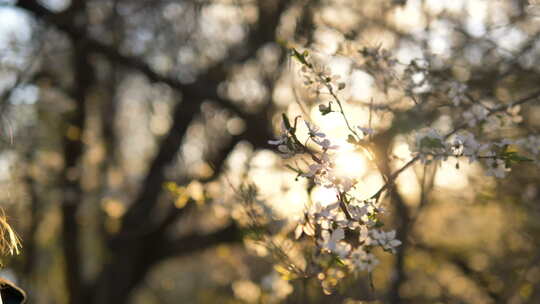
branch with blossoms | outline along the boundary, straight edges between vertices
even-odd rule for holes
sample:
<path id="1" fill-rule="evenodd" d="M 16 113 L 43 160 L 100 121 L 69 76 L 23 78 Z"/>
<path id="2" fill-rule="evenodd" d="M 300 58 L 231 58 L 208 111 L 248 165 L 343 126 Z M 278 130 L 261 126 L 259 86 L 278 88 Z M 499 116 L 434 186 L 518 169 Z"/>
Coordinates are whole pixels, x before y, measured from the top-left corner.
<path id="1" fill-rule="evenodd" d="M 472 99 L 465 85 L 454 80 L 445 85 L 446 93 L 453 106 L 467 108 L 462 114 L 463 122 L 445 135 L 432 128 L 418 132 L 414 143 L 410 149 L 412 158 L 393 173 L 385 177 L 385 184 L 368 199 L 360 200 L 352 193 L 359 180 L 339 175 L 336 169 L 336 149 L 340 148 L 316 126 L 305 118 L 298 116 L 291 121 L 287 115 L 282 114 L 281 133 L 277 139 L 268 142 L 276 147 L 281 156 L 287 159 L 304 156 L 311 160 L 304 167 L 286 165 L 301 177 L 308 178 L 313 184 L 335 191 L 335 202 L 324 206 L 316 202 L 307 207 L 294 233 L 296 239 L 303 237 L 310 239 L 316 248 L 311 267 L 320 281 L 324 292 L 329 294 L 347 273 L 372 272 L 379 263 L 374 251 L 379 248 L 386 252 L 395 254 L 402 242 L 397 240 L 395 231 L 384 231 L 381 216 L 384 212 L 380 198 L 385 191 L 389 190 L 399 175 L 418 161 L 425 164 L 446 161 L 451 158 L 466 158 L 471 163 L 480 162 L 487 168 L 486 175 L 501 178 L 505 177 L 515 163 L 536 161 L 518 152 L 516 147 L 526 150 L 538 160 L 540 145 L 540 136 L 532 136 L 522 139 L 502 139 L 489 142 L 480 142 L 474 134 L 466 129 L 481 126 L 500 113 L 505 113 L 524 103 L 537 100 L 540 91 L 510 104 L 492 108 L 479 103 L 468 104 Z M 373 129 L 353 125 L 347 116 L 337 92 L 345 88 L 345 82 L 338 82 L 339 77 L 331 74 L 330 69 L 323 64 L 311 61 L 307 51 L 301 53 L 292 48 L 291 54 L 302 65 L 300 72 L 306 86 L 318 94 L 322 92 L 330 96 L 332 100 L 325 104 L 319 105 L 319 111 L 323 116 L 334 112 L 339 113 L 349 132 L 347 141 L 373 161 Z M 410 82 L 406 89 L 408 96 L 415 93 L 415 86 L 430 87 L 427 78 L 429 74 L 427 70 L 422 70 L 424 77 L 420 84 Z M 299 124 L 302 119 L 307 129 L 307 141 L 301 142 L 297 134 Z M 422 69 L 414 60 L 411 64 L 417 69 L 406 68 L 404 78 L 413 78 L 410 71 Z M 379 60 L 389 60 L 392 67 L 396 62 L 386 52 Z M 381 50 L 377 49 L 365 54 L 372 56 Z M 416 105 L 418 100 L 413 97 Z M 455 167 L 459 169 L 459 162 Z"/>
<path id="2" fill-rule="evenodd" d="M 278 139 L 268 142 L 277 146 L 278 150 L 284 158 L 289 158 L 306 153 L 313 162 L 304 169 L 289 167 L 299 175 L 309 179 L 315 184 L 335 191 L 336 201 L 328 205 L 324 206 L 317 202 L 306 208 L 303 218 L 295 230 L 295 238 L 299 239 L 303 235 L 313 240 L 317 248 L 311 267 L 317 269 L 316 273 L 321 282 L 323 289 L 326 293 L 331 293 L 339 281 L 339 273 L 356 272 L 366 271 L 371 272 L 379 262 L 373 253 L 375 247 L 394 254 L 401 242 L 395 239 L 395 231 L 384 231 L 380 229 L 383 225 L 380 216 L 384 211 L 378 200 L 373 199 L 365 200 L 359 200 L 350 192 L 358 182 L 354 179 L 340 176 L 336 169 L 334 150 L 338 148 L 315 126 L 307 121 L 303 121 L 308 129 L 308 139 L 305 144 L 298 141 L 296 124 L 299 119 L 295 119 L 295 123 L 291 124 L 287 116 L 283 114 L 282 133 Z M 315 144 L 319 150 L 308 147 L 309 142 Z"/>
<path id="3" fill-rule="evenodd" d="M 372 272 L 379 261 L 373 253 L 376 247 L 393 254 L 401 242 L 395 239 L 395 231 L 383 231 L 380 216 L 384 211 L 378 199 L 359 200 L 351 193 L 358 181 L 352 178 L 341 176 L 336 170 L 334 151 L 338 148 L 317 126 L 304 119 L 308 137 L 304 144 L 299 140 L 297 134 L 300 117 L 296 117 L 293 122 L 283 113 L 280 136 L 276 139 L 268 142 L 276 146 L 282 158 L 290 158 L 301 155 L 306 155 L 313 161 L 304 168 L 288 166 L 298 174 L 298 176 L 308 178 L 316 185 L 334 190 L 336 197 L 335 202 L 325 206 L 317 202 L 306 208 L 303 218 L 295 230 L 295 236 L 298 240 L 303 235 L 311 239 L 317 248 L 311 266 L 315 271 L 325 293 L 332 293 L 343 273 Z M 302 71 L 306 85 L 315 86 L 317 90 L 326 89 L 338 106 L 341 116 L 350 132 L 349 141 L 365 148 L 370 134 L 374 133 L 372 129 L 351 126 L 340 101 L 335 91 L 344 88 L 344 84 L 335 82 L 336 76 L 329 75 L 326 67 L 308 62 L 307 53 L 300 54 L 294 49 L 293 54 L 303 65 Z M 319 108 L 323 116 L 333 111 L 330 104 Z"/>

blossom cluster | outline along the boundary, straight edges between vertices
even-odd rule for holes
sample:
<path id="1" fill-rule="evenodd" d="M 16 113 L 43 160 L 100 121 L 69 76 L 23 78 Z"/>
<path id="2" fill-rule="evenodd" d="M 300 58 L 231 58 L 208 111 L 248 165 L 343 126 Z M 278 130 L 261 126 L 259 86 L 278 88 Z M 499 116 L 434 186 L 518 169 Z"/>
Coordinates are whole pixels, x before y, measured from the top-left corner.
<path id="1" fill-rule="evenodd" d="M 306 51 L 301 54 L 294 49 L 292 51 L 295 58 L 302 63 L 302 67 L 300 70 L 300 75 L 303 80 L 303 85 L 308 88 L 314 93 L 318 95 L 323 91 L 341 90 L 345 88 L 345 82 L 339 82 L 340 76 L 331 74 L 330 68 L 322 62 L 322 60 L 307 60 L 308 52 Z"/>
<path id="2" fill-rule="evenodd" d="M 503 139 L 499 141 L 489 142 L 479 142 L 471 132 L 464 131 L 456 135 L 451 139 L 447 139 L 434 129 L 428 129 L 416 135 L 415 143 L 411 148 L 412 155 L 418 158 L 422 163 L 426 163 L 440 161 L 446 161 L 449 157 L 460 158 L 467 158 L 469 163 L 480 162 L 487 166 L 486 175 L 500 178 L 504 178 L 511 169 L 512 164 L 532 160 L 519 154 L 510 147 L 514 146 L 520 146 L 525 149 L 529 149 L 533 154 L 539 154 L 540 144 L 540 138 L 536 136 L 530 136 L 527 138 L 517 140 Z"/>
<path id="3" fill-rule="evenodd" d="M 412 159 L 404 166 L 391 174 L 385 174 L 385 184 L 368 199 L 360 200 L 353 193 L 359 180 L 341 175 L 336 168 L 336 151 L 340 147 L 308 119 L 297 117 L 291 121 L 286 114 L 282 115 L 281 132 L 278 138 L 268 142 L 276 147 L 284 159 L 303 158 L 302 165 L 286 165 L 300 177 L 309 179 L 311 184 L 330 189 L 335 193 L 335 201 L 325 205 L 315 202 L 306 207 L 303 215 L 294 232 L 295 239 L 309 240 L 314 246 L 314 253 L 306 267 L 306 274 L 316 274 L 325 292 L 330 292 L 347 273 L 372 272 L 379 263 L 374 253 L 378 250 L 396 254 L 402 242 L 396 238 L 396 230 L 384 231 L 381 216 L 384 212 L 380 199 L 383 192 L 389 189 L 399 174 L 416 161 L 427 163 L 446 161 L 450 158 L 465 158 L 471 163 L 479 162 L 486 167 L 486 175 L 504 178 L 515 163 L 538 160 L 540 156 L 540 136 L 530 136 L 520 139 L 495 139 L 491 141 L 483 141 L 476 139 L 492 125 L 494 129 L 509 122 L 518 122 L 519 103 L 496 107 L 475 101 L 469 93 L 467 84 L 453 80 L 449 81 L 430 76 L 428 62 L 413 61 L 404 69 L 401 80 L 393 73 L 375 81 L 382 83 L 384 88 L 394 87 L 394 81 L 405 81 L 405 95 L 412 97 L 417 108 L 421 108 L 415 95 L 438 91 L 447 97 L 443 99 L 458 110 L 458 116 L 462 123 L 445 135 L 432 128 L 419 132 L 411 146 Z M 333 112 L 340 115 L 348 129 L 347 141 L 358 150 L 373 156 L 376 135 L 373 129 L 353 125 L 348 120 L 338 93 L 345 88 L 345 82 L 338 82 L 339 77 L 332 74 L 329 68 L 323 64 L 311 61 L 307 52 L 301 53 L 292 48 L 292 54 L 301 64 L 300 74 L 306 87 L 318 94 L 323 93 L 331 99 L 319 105 L 319 111 L 323 116 Z M 361 66 L 368 71 L 391 70 L 400 64 L 381 48 L 365 49 L 359 52 L 367 61 Z M 302 120 L 307 130 L 307 139 L 301 142 L 297 134 Z M 520 154 L 523 150 L 537 159 L 531 159 Z M 466 129 L 478 131 L 473 133 Z M 456 166 L 459 170 L 459 161 Z"/>
<path id="4" fill-rule="evenodd" d="M 395 253 L 401 242 L 397 240 L 395 231 L 384 231 L 380 229 L 383 225 L 378 216 L 384 212 L 377 199 L 358 200 L 350 193 L 358 181 L 341 175 L 336 171 L 334 150 L 338 149 L 324 133 L 320 132 L 319 128 L 308 121 L 304 121 L 308 131 L 308 140 L 302 144 L 297 137 L 297 127 L 298 119 L 292 124 L 284 114 L 282 126 L 282 134 L 275 140 L 269 141 L 271 145 L 276 145 L 278 150 L 285 159 L 302 154 L 308 155 L 312 162 L 307 164 L 307 168 L 293 168 L 299 176 L 311 179 L 315 184 L 333 190 L 336 196 L 336 201 L 324 206 L 317 202 L 306 208 L 302 219 L 295 230 L 295 236 L 298 240 L 303 236 L 312 240 L 318 250 L 314 262 L 318 264 L 316 268 L 321 270 L 319 278 L 325 291 L 331 290 L 337 283 L 336 277 L 330 275 L 341 273 L 337 270 L 359 272 L 364 271 L 371 272 L 379 262 L 377 258 L 373 253 L 376 247 L 390 253 Z M 374 130 L 357 127 L 366 136 L 372 134 Z"/>

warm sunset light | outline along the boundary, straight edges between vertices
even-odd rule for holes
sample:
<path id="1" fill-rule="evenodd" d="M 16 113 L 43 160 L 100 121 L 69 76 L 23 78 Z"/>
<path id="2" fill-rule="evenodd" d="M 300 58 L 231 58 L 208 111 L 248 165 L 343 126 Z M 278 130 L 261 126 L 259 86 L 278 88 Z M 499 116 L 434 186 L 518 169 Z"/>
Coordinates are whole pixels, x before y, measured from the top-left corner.
<path id="1" fill-rule="evenodd" d="M 368 168 L 366 158 L 361 153 L 351 150 L 346 150 L 342 151 L 338 151 L 336 159 L 336 168 L 339 174 L 341 174 L 346 177 L 353 178 L 360 178 L 367 172 Z"/>
<path id="2" fill-rule="evenodd" d="M 540 303 L 540 0 L 141 0 L 0 0 L 0 303 L 119 304 L 218 303 L 269 304 L 333 303 L 337 304 Z"/>

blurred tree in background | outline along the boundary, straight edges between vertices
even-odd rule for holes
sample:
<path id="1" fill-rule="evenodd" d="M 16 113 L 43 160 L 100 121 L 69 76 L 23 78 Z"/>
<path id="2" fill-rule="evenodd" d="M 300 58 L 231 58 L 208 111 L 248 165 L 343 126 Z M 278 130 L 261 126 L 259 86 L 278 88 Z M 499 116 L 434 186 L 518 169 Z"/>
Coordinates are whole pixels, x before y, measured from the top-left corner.
<path id="1" fill-rule="evenodd" d="M 22 255 L 6 261 L 1 275 L 15 279 L 28 293 L 31 303 L 353 303 L 360 300 L 388 303 L 540 303 L 540 201 L 538 165 L 527 163 L 516 165 L 504 180 L 485 177 L 480 166 L 451 161 L 440 166 L 417 163 L 400 175 L 384 200 L 390 211 L 386 222 L 403 242 L 396 255 L 381 256 L 381 265 L 373 274 L 374 291 L 366 274 L 346 279 L 332 295 L 324 295 L 317 278 L 284 280 L 284 272 L 275 272 L 269 248 L 253 241 L 254 230 L 244 224 L 245 206 L 237 191 L 246 179 L 257 185 L 269 218 L 263 220 L 272 242 L 287 250 L 290 235 L 307 201 L 324 200 L 326 193 L 287 169 L 268 143 L 285 112 L 292 118 L 304 112 L 326 126 L 338 123 L 318 113 L 318 105 L 329 100 L 306 89 L 288 50 L 308 48 L 347 81 L 344 106 L 358 124 L 372 124 L 378 131 L 376 138 L 378 171 L 362 163 L 358 155 L 344 156 L 344 168 L 362 180 L 361 188 L 371 193 L 381 184 L 381 175 L 387 176 L 410 158 L 407 143 L 412 131 L 429 126 L 450 130 L 464 121 L 446 104 L 459 103 L 448 88 L 443 95 L 423 85 L 423 79 L 432 79 L 431 87 L 450 79 L 466 84 L 468 102 L 494 107 L 524 100 L 506 130 L 489 136 L 514 138 L 540 134 L 540 22 L 534 18 L 526 0 L 386 0 L 81 0 L 5 1 L 0 1 L 0 203 L 23 241 Z M 412 86 L 394 84 L 392 75 L 383 73 L 385 61 L 375 55 L 383 49 L 409 68 Z M 303 254 L 291 250 L 285 258 Z"/>

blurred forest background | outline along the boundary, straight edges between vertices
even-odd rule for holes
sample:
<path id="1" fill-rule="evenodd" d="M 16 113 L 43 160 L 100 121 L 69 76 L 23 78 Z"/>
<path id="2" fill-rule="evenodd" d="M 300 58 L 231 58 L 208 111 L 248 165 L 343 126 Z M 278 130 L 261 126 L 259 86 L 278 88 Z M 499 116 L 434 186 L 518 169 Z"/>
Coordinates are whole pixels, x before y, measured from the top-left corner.
<path id="1" fill-rule="evenodd" d="M 346 107 L 357 121 L 367 121 L 370 107 L 376 106 L 373 124 L 381 134 L 377 139 L 387 168 L 396 168 L 410 156 L 405 140 L 409 131 L 431 125 L 452 126 L 452 114 L 446 108 L 432 107 L 418 115 L 411 100 L 399 94 L 379 89 L 386 76 L 372 71 L 374 63 L 357 55 L 363 47 L 388 49 L 401 63 L 420 58 L 431 61 L 431 73 L 441 79 L 454 78 L 467 84 L 473 97 L 495 105 L 514 101 L 540 90 L 540 21 L 529 13 L 526 0 L 90 0 L 1 1 L 0 9 L 0 203 L 23 241 L 22 255 L 6 259 L 0 275 L 12 279 L 29 292 L 30 303 L 356 303 L 361 300 L 391 303 L 540 303 L 540 199 L 538 166 L 527 164 L 516 167 L 505 180 L 484 177 L 480 167 L 465 165 L 456 171 L 454 161 L 440 167 L 418 165 L 402 174 L 386 203 L 391 211 L 387 226 L 396 230 L 403 243 L 397 255 L 386 255 L 373 276 L 375 291 L 369 291 L 366 274 L 346 280 L 333 295 L 323 295 L 317 280 L 283 280 L 273 271 L 272 261 L 263 247 L 249 241 L 249 232 L 241 224 L 241 204 L 234 190 L 244 178 L 256 183 L 273 212 L 271 219 L 285 227 L 293 226 L 307 199 L 325 197 L 286 170 L 267 142 L 274 137 L 283 111 L 293 117 L 302 113 L 298 101 L 315 110 L 318 101 L 305 92 L 285 46 L 309 48 L 326 57 L 333 72 L 348 79 Z M 505 136 L 540 133 L 540 104 L 536 101 L 522 106 L 517 126 L 506 130 Z M 376 188 L 378 175 L 351 156 L 345 164 L 359 171 L 369 196 Z M 447 98 L 416 91 L 420 99 Z M 321 124 L 332 125 L 333 121 L 319 117 Z"/>

